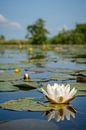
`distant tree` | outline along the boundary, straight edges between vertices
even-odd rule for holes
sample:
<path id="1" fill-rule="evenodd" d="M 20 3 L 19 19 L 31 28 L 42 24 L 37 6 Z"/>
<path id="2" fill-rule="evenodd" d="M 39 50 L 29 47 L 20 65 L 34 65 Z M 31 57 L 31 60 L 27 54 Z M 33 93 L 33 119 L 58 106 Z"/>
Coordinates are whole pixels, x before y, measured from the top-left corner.
<path id="1" fill-rule="evenodd" d="M 5 36 L 4 35 L 0 35 L 0 40 L 5 40 Z"/>
<path id="2" fill-rule="evenodd" d="M 86 41 L 86 23 L 82 24 L 76 24 L 76 26 L 75 30 L 79 33 L 83 35 L 84 37 L 85 43 Z"/>
<path id="3" fill-rule="evenodd" d="M 43 19 L 38 19 L 34 24 L 30 25 L 27 26 L 28 35 L 27 33 L 26 38 L 31 39 L 33 44 L 41 44 L 45 42 L 46 42 L 47 38 L 48 30 L 44 27 L 45 25 L 44 26 L 45 22 Z"/>

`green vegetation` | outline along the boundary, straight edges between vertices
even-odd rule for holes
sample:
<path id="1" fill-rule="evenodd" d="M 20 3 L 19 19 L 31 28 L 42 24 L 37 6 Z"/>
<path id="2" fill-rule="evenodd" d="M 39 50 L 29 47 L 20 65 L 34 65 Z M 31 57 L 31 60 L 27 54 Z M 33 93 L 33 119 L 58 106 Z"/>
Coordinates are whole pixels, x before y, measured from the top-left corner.
<path id="1" fill-rule="evenodd" d="M 28 33 L 26 37 L 27 38 L 31 39 L 31 43 L 34 44 L 41 44 L 46 42 L 47 38 L 48 30 L 44 27 L 45 21 L 41 19 L 38 19 L 34 24 L 27 26 L 27 29 Z"/>
<path id="2" fill-rule="evenodd" d="M 75 28 L 71 30 L 68 30 L 62 29 L 62 31 L 61 31 L 56 35 L 51 38 L 48 37 L 49 32 L 45 27 L 45 22 L 44 20 L 40 18 L 41 19 L 39 19 L 33 24 L 27 26 L 27 34 L 25 38 L 28 40 L 5 40 L 5 36 L 4 35 L 0 35 L 0 44 L 6 44 L 4 43 L 9 44 L 44 44 L 48 43 L 55 44 L 85 44 L 86 42 L 86 23 L 78 24 L 76 24 Z"/>
<path id="3" fill-rule="evenodd" d="M 0 40 L 5 40 L 5 36 L 4 35 L 0 35 Z"/>
<path id="4" fill-rule="evenodd" d="M 76 24 L 76 25 L 75 29 L 71 30 L 67 30 L 67 31 L 63 29 L 62 31 L 51 39 L 51 43 L 60 44 L 85 44 L 86 40 L 86 24 Z"/>

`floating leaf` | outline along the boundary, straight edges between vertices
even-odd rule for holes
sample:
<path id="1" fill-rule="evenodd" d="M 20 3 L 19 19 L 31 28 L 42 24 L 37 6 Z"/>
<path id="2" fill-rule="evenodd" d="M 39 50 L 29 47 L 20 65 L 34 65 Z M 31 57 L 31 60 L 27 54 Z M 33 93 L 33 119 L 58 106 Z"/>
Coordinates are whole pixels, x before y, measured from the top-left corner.
<path id="1" fill-rule="evenodd" d="M 85 74 L 81 74 L 77 75 L 77 82 L 85 82 L 86 84 L 86 72 Z"/>
<path id="2" fill-rule="evenodd" d="M 86 58 L 77 58 L 76 61 L 77 63 L 82 64 L 86 64 Z"/>
<path id="3" fill-rule="evenodd" d="M 19 74 L 14 73 L 8 74 L 10 73 L 4 73 L 6 72 L 0 74 L 0 82 L 8 81 L 12 81 L 21 79 L 22 77 L 22 75 L 18 73 Z"/>
<path id="4" fill-rule="evenodd" d="M 20 90 L 18 88 L 14 86 L 9 82 L 0 82 L 0 90 L 1 92 L 6 91 L 15 91 Z"/>
<path id="5" fill-rule="evenodd" d="M 0 69 L 5 70 L 10 70 L 14 69 L 18 67 L 18 65 L 12 63 L 8 63 L 6 64 L 2 63 L 2 65 L 0 62 Z"/>
<path id="6" fill-rule="evenodd" d="M 75 73 L 75 70 L 65 69 L 53 69 L 51 70 L 47 70 L 54 73 L 59 73 L 71 75 Z"/>
<path id="7" fill-rule="evenodd" d="M 40 79 L 42 78 L 32 78 L 30 79 L 25 79 L 24 82 L 42 82 L 46 80 L 45 78 Z"/>
<path id="8" fill-rule="evenodd" d="M 32 98 L 22 98 L 15 100 L 11 100 L 6 102 L 2 104 L 0 104 L 0 108 L 1 106 L 2 108 L 7 109 L 19 111 L 24 111 L 22 110 L 27 111 L 27 110 L 34 111 L 44 111 L 49 110 L 49 107 L 46 105 L 40 102 L 40 99 L 36 100 L 38 99 Z"/>
<path id="9" fill-rule="evenodd" d="M 24 88 L 22 89 L 34 89 L 39 87 L 38 83 L 33 81 L 34 82 L 30 82 L 18 81 L 19 82 L 15 82 L 14 85 L 15 86 L 19 87 L 20 89 Z"/>
<path id="10" fill-rule="evenodd" d="M 49 79 L 56 80 L 66 80 L 71 79 L 75 79 L 75 77 L 70 75 L 58 73 L 59 74 L 54 74 L 48 77 Z"/>
<path id="11" fill-rule="evenodd" d="M 77 95 L 86 95 L 86 84 L 84 83 L 70 83 L 70 86 L 73 88 L 74 87 L 78 90 Z"/>

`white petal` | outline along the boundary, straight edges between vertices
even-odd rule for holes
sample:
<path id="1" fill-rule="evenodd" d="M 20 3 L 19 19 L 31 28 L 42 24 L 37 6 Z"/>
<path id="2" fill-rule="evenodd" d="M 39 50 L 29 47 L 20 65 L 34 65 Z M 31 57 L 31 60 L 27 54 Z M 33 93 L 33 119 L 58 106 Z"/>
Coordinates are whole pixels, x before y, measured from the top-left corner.
<path id="1" fill-rule="evenodd" d="M 70 113 L 67 113 L 66 115 L 66 119 L 69 120 L 70 120 Z"/>
<path id="2" fill-rule="evenodd" d="M 48 116 L 48 121 L 49 121 L 55 117 L 55 111 L 52 111 Z"/>
<path id="3" fill-rule="evenodd" d="M 47 90 L 48 95 L 52 95 L 53 93 L 53 92 L 51 87 L 48 83 Z"/>
<path id="4" fill-rule="evenodd" d="M 58 117 L 57 116 L 56 120 L 58 123 L 61 119 L 61 116 L 59 114 Z"/>
<path id="5" fill-rule="evenodd" d="M 70 92 L 68 96 L 68 98 L 72 98 L 76 93 L 77 91 L 74 87 Z"/>
<path id="6" fill-rule="evenodd" d="M 75 117 L 75 113 L 71 112 L 71 115 L 74 119 Z"/>

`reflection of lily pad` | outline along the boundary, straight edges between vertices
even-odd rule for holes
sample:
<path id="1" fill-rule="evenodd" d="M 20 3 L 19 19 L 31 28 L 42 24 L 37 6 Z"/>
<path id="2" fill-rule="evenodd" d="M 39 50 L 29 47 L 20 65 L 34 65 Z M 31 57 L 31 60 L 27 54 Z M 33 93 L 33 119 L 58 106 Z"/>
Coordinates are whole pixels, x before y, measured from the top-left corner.
<path id="1" fill-rule="evenodd" d="M 40 104 L 40 99 L 36 100 L 38 99 L 32 98 L 22 98 L 15 100 L 11 100 L 6 102 L 2 104 L 0 104 L 0 107 L 7 109 L 9 109 L 19 111 L 24 111 L 22 110 L 28 111 L 26 110 L 35 111 L 44 111 L 49 109 L 49 107 L 41 103 Z"/>
<path id="2" fill-rule="evenodd" d="M 22 77 L 22 75 L 18 73 L 17 74 L 15 73 L 10 74 L 6 73 L 1 73 L 0 76 L 0 82 L 8 81 L 12 81 L 21 79 Z"/>
<path id="3" fill-rule="evenodd" d="M 0 82 L 0 91 L 3 91 L 1 92 L 6 91 L 15 91 L 20 90 L 18 88 L 14 86 L 9 82 Z"/>
<path id="4" fill-rule="evenodd" d="M 0 124 L 0 130 L 49 130 L 47 129 L 52 130 L 57 130 L 57 127 L 54 123 L 46 121 L 47 120 L 33 119 L 18 119 L 20 120 L 16 120 L 5 122 L 2 124 Z"/>

